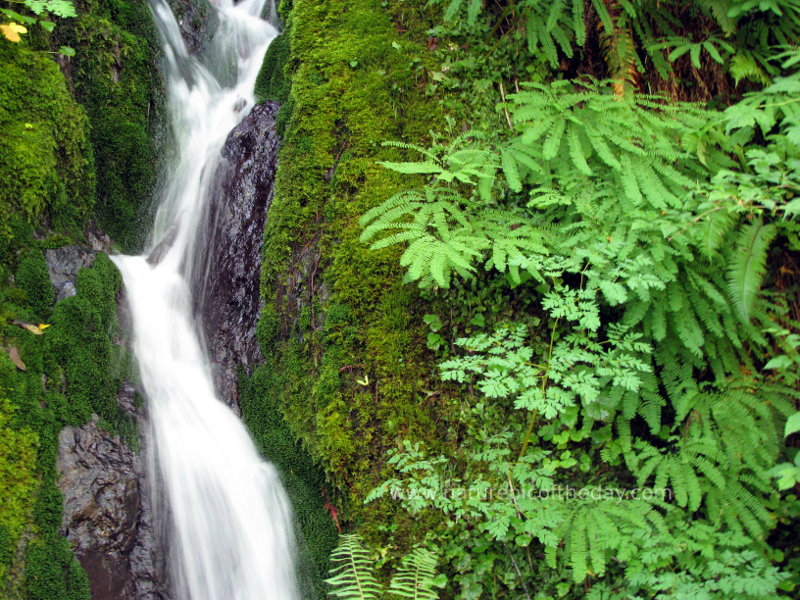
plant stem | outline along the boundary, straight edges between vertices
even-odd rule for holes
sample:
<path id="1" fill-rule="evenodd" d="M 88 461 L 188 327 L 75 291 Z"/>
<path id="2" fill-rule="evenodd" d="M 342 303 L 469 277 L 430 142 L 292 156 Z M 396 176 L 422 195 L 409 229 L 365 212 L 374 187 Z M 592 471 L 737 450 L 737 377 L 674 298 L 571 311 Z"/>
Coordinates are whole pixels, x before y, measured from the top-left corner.
<path id="1" fill-rule="evenodd" d="M 546 391 L 549 379 L 549 373 L 553 350 L 556 332 L 560 317 L 558 317 L 554 322 L 551 333 L 546 364 L 547 366 L 542 382 L 542 390 L 543 396 Z M 522 446 L 521 447 L 518 457 L 518 461 L 523 457 L 529 444 L 532 431 L 538 416 L 538 410 L 533 410 L 531 416 Z"/>

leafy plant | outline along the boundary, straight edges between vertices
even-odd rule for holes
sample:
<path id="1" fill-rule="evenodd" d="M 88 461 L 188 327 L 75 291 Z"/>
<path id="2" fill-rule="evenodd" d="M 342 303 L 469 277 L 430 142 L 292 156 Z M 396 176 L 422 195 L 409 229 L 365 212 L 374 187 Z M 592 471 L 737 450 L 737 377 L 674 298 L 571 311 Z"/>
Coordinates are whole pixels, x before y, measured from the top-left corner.
<path id="1" fill-rule="evenodd" d="M 330 593 L 339 598 L 362 600 L 376 600 L 380 595 L 382 588 L 373 575 L 370 555 L 358 536 L 351 534 L 340 536 L 339 543 L 331 555 L 332 565 L 329 578 L 325 581 L 333 588 Z"/>
<path id="2" fill-rule="evenodd" d="M 796 246 L 795 206 L 798 147 L 789 137 L 794 127 L 794 101 L 781 95 L 794 87 L 792 74 L 722 113 L 643 94 L 619 92 L 615 81 L 526 84 L 507 103 L 513 131 L 467 135 L 431 148 L 405 147 L 423 154 L 422 161 L 385 163 L 392 170 L 425 178 L 418 189 L 401 192 L 364 215 L 362 239 L 376 248 L 402 244 L 406 279 L 427 288 L 451 289 L 463 278 L 503 277 L 511 293 L 535 297 L 541 325 L 536 332 L 518 323 L 500 324 L 491 332 L 455 339 L 454 354 L 440 364 L 443 381 L 458 383 L 467 406 L 455 455 L 430 455 L 410 443 L 388 459 L 396 472 L 366 498 L 395 497 L 412 513 L 434 513 L 447 519 L 439 542 L 461 571 L 459 598 L 476 597 L 475 587 L 486 583 L 466 557 L 492 548 L 495 578 L 504 568 L 517 575 L 495 580 L 495 596 L 519 597 L 527 574 L 538 572 L 537 555 L 556 573 L 570 572 L 570 581 L 558 580 L 553 594 L 564 595 L 578 582 L 597 590 L 594 597 L 681 597 L 737 593 L 750 598 L 770 598 L 786 576 L 770 564 L 766 540 L 780 502 L 771 477 L 793 482 L 791 469 L 773 470 L 784 448 L 779 432 L 798 399 L 792 372 L 798 345 L 790 330 L 778 325 L 787 317 L 780 301 L 763 291 L 770 251 L 785 240 Z M 604 496 L 593 500 L 542 496 L 560 485 L 623 489 L 624 507 Z M 668 494 L 646 500 L 625 495 L 635 489 L 668 490 Z M 704 583 L 711 571 L 720 574 L 713 584 Z M 787 352 L 780 361 L 773 356 L 777 347 Z M 690 559 L 679 548 L 692 548 Z"/>
<path id="3" fill-rule="evenodd" d="M 376 600 L 386 595 L 414 600 L 436 600 L 439 596 L 434 588 L 443 586 L 443 577 L 436 575 L 437 560 L 432 552 L 424 548 L 416 548 L 403 557 L 399 567 L 391 580 L 387 591 L 375 578 L 370 553 L 359 536 L 354 534 L 345 534 L 340 536 L 339 544 L 331 555 L 332 566 L 330 572 L 330 576 L 326 581 L 331 587 L 330 594 L 338 598 L 357 600 Z"/>
<path id="4" fill-rule="evenodd" d="M 50 15 L 61 18 L 78 17 L 72 0 L 10 0 L 10 2 L 22 5 L 28 11 L 34 15 L 23 14 L 9 8 L 0 8 L 0 12 L 11 21 L 0 26 L 0 31 L 6 39 L 12 42 L 18 42 L 22 39 L 20 35 L 28 32 L 27 26 L 37 24 L 46 31 L 52 32 L 57 24 L 49 19 Z M 75 52 L 71 47 L 62 46 L 58 52 L 66 56 L 73 56 Z"/>

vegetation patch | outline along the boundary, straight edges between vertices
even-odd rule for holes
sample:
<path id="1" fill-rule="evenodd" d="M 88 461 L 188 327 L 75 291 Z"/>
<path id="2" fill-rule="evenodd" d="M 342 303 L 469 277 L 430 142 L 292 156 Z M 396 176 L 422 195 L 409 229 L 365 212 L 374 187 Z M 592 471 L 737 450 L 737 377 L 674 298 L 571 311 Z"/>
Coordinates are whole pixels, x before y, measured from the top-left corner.
<path id="1" fill-rule="evenodd" d="M 47 273 L 43 250 L 81 241 L 87 221 L 95 217 L 126 248 L 135 245 L 142 202 L 149 197 L 156 166 L 149 135 L 157 105 L 152 19 L 144 3 L 110 2 L 80 3 L 78 19 L 52 28 L 38 25 L 19 41 L 0 39 L 0 128 L 0 170 L 4 184 L 0 194 L 0 458 L 0 596 L 15 600 L 89 600 L 87 578 L 60 531 L 63 499 L 57 485 L 56 460 L 59 434 L 64 426 L 82 426 L 95 412 L 102 426 L 122 436 L 135 448 L 138 438 L 133 420 L 117 407 L 116 393 L 130 364 L 119 342 L 115 303 L 122 279 L 108 257 L 99 253 L 92 268 L 81 270 L 76 281 L 77 294 L 55 304 L 55 294 Z M 57 64 L 49 48 L 66 44 L 75 50 L 74 59 L 62 53 Z M 95 164 L 101 172 L 99 201 L 95 204 Z M 74 90 L 85 108 L 73 97 Z"/>

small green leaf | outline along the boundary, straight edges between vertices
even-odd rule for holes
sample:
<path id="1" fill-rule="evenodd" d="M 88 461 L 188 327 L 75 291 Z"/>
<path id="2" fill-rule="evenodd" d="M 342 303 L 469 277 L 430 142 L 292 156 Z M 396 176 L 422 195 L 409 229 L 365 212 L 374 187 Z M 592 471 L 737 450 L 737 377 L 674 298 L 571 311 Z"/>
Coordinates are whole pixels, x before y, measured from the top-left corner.
<path id="1" fill-rule="evenodd" d="M 793 364 L 792 359 L 785 355 L 781 355 L 776 357 L 772 359 L 764 366 L 764 370 L 779 369 L 784 369 L 792 366 Z"/>
<path id="2" fill-rule="evenodd" d="M 59 49 L 59 53 L 67 57 L 71 57 L 75 56 L 76 52 L 75 51 L 72 47 L 66 46 L 61 46 Z"/>
<path id="3" fill-rule="evenodd" d="M 800 432 L 800 412 L 796 412 L 788 418 L 785 426 L 785 430 L 784 434 L 786 438 L 787 437 L 795 433 Z"/>

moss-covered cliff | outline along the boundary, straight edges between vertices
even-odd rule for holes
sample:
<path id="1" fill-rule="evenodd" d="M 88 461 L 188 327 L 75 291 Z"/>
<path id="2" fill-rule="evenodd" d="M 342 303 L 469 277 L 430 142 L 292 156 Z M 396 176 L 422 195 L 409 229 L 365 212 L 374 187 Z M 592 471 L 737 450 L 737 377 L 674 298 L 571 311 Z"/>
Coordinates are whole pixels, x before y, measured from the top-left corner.
<path id="1" fill-rule="evenodd" d="M 323 493 L 311 488 L 310 505 L 327 503 L 327 524 L 359 523 L 362 531 L 377 537 L 392 518 L 392 506 L 386 505 L 380 518 L 363 510 L 362 501 L 369 490 L 379 482 L 386 451 L 407 436 L 437 444 L 437 433 L 447 422 L 440 395 L 427 393 L 434 368 L 426 344 L 427 328 L 422 319 L 429 304 L 416 289 L 404 285 L 394 251 L 372 252 L 360 240 L 359 216 L 405 186 L 403 177 L 380 167 L 376 160 L 397 160 L 403 150 L 381 146 L 385 140 L 426 141 L 432 128 L 445 127 L 440 100 L 427 92 L 429 52 L 425 2 L 388 3 L 377 0 L 350 3 L 297 0 L 281 3 L 287 27 L 269 50 L 255 91 L 260 98 L 284 101 L 279 121 L 284 131 L 273 203 L 269 212 L 264 241 L 262 283 L 265 304 L 257 332 L 268 362 L 252 377 L 253 392 L 242 398 L 243 415 L 267 455 L 288 471 L 302 469 L 291 444 L 275 441 L 279 413 L 288 424 L 290 433 L 328 476 Z M 313 550 L 322 566 L 332 539 L 328 535 Z"/>
<path id="2" fill-rule="evenodd" d="M 149 11 L 144 3 L 104 1 L 78 4 L 78 18 L 59 21 L 53 33 L 35 28 L 17 44 L 0 38 L 0 181 L 0 353 L 0 596 L 11 599 L 74 600 L 89 598 L 88 581 L 61 530 L 62 496 L 56 484 L 56 456 L 59 432 L 65 425 L 81 425 L 96 413 L 103 427 L 131 436 L 133 424 L 117 407 L 116 395 L 127 368 L 122 348 L 117 343 L 116 297 L 121 285 L 119 274 L 105 254 L 97 254 L 92 268 L 81 270 L 76 281 L 77 294 L 58 301 L 48 275 L 45 250 L 72 244 L 88 244 L 83 232 L 90 221 L 99 222 L 125 249 L 135 245 L 139 216 L 151 192 L 156 166 L 150 127 L 157 110 L 158 82 L 155 75 L 155 47 Z M 75 48 L 73 59 L 50 51 L 65 43 Z"/>

